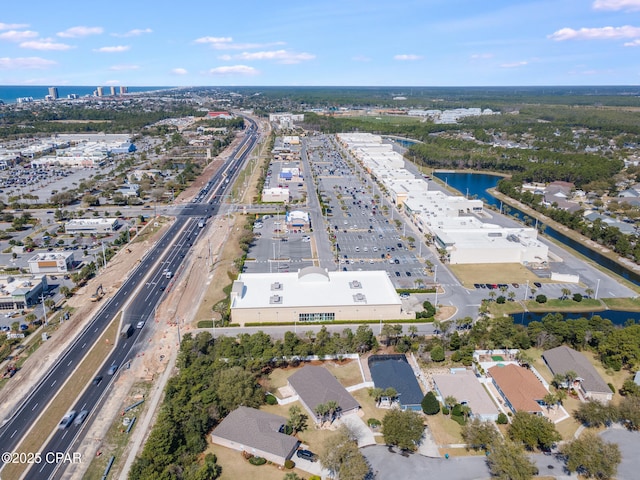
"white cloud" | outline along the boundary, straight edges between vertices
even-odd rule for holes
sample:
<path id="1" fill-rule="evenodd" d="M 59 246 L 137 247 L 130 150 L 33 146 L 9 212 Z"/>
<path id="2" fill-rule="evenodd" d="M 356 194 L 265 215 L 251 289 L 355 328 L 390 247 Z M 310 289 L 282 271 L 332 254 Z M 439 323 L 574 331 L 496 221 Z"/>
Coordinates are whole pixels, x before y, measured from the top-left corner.
<path id="1" fill-rule="evenodd" d="M 358 62 L 370 62 L 372 59 L 369 57 L 362 55 L 359 55 L 352 57 L 352 60 Z"/>
<path id="2" fill-rule="evenodd" d="M 108 80 L 104 82 L 106 86 L 107 85 L 112 85 L 117 86 L 122 84 L 123 83 L 119 80 Z"/>
<path id="3" fill-rule="evenodd" d="M 0 30 L 12 30 L 26 28 L 30 25 L 26 24 L 8 24 L 0 22 Z"/>
<path id="4" fill-rule="evenodd" d="M 632 40 L 634 41 L 624 43 L 624 46 L 627 47 L 640 47 L 640 39 L 639 39 Z"/>
<path id="5" fill-rule="evenodd" d="M 252 67 L 244 65 L 236 65 L 232 66 L 223 66 L 210 69 L 209 72 L 210 74 L 218 76 L 231 75 L 256 75 L 260 72 L 258 70 Z"/>
<path id="6" fill-rule="evenodd" d="M 186 69 L 182 68 L 175 68 L 171 70 L 172 75 L 173 74 L 180 75 L 184 75 L 188 74 L 188 71 Z"/>
<path id="7" fill-rule="evenodd" d="M 219 44 L 230 43 L 233 41 L 232 37 L 214 37 L 209 36 L 205 37 L 202 37 L 195 40 L 195 43 L 199 43 L 212 44 L 214 45 Z"/>
<path id="8" fill-rule="evenodd" d="M 141 67 L 139 65 L 127 64 L 122 64 L 120 65 L 114 65 L 109 68 L 109 70 L 114 71 L 124 71 L 133 70 L 137 70 Z"/>
<path id="9" fill-rule="evenodd" d="M 105 30 L 101 27 L 92 27 L 78 26 L 76 27 L 72 27 L 64 31 L 57 33 L 57 36 L 64 38 L 72 38 L 85 37 L 85 36 L 102 34 Z"/>
<path id="10" fill-rule="evenodd" d="M 115 33 L 111 35 L 115 37 L 124 38 L 138 36 L 145 34 L 149 34 L 153 32 L 153 30 L 149 28 L 145 28 L 147 29 L 133 29 L 129 31 L 122 34 L 117 34 Z"/>
<path id="11" fill-rule="evenodd" d="M 49 67 L 56 64 L 56 62 L 38 57 L 19 57 L 15 58 L 5 57 L 0 57 L 0 69 L 41 69 Z"/>
<path id="12" fill-rule="evenodd" d="M 640 10 L 640 0 L 595 0 L 592 7 L 596 10 Z"/>
<path id="13" fill-rule="evenodd" d="M 273 60 L 278 63 L 287 64 L 296 64 L 301 62 L 315 59 L 315 55 L 307 53 L 296 53 L 285 50 L 274 51 L 244 52 L 238 55 L 237 58 L 248 61 L 263 60 Z"/>
<path id="14" fill-rule="evenodd" d="M 627 25 L 619 27 L 611 27 L 611 26 L 596 28 L 582 28 L 578 30 L 575 30 L 571 28 L 564 28 L 559 30 L 548 36 L 548 38 L 558 41 L 573 40 L 589 40 L 610 39 L 631 38 L 640 37 L 640 27 L 635 27 Z"/>
<path id="15" fill-rule="evenodd" d="M 118 53 L 128 51 L 130 48 L 130 46 L 125 46 L 121 45 L 119 46 L 107 46 L 92 50 L 95 52 L 104 53 Z"/>
<path id="16" fill-rule="evenodd" d="M 280 41 L 260 44 L 258 43 L 234 43 L 232 37 L 212 37 L 208 36 L 196 39 L 195 43 L 209 44 L 213 49 L 220 50 L 249 50 L 261 48 L 269 48 L 269 47 L 285 45 L 285 42 Z"/>
<path id="17" fill-rule="evenodd" d="M 48 40 L 39 40 L 24 42 L 19 45 L 22 48 L 32 49 L 46 51 L 63 51 L 68 50 L 74 48 L 73 46 L 61 43 L 56 43 Z"/>
<path id="18" fill-rule="evenodd" d="M 529 63 L 526 61 L 521 61 L 517 62 L 514 62 L 501 64 L 500 67 L 505 68 L 515 68 L 523 66 L 525 66 Z"/>
<path id="19" fill-rule="evenodd" d="M 30 38 L 34 38 L 38 37 L 38 33 L 34 31 L 27 31 L 29 30 L 22 31 L 14 30 L 10 30 L 0 34 L 0 39 L 9 41 L 20 42 Z"/>
<path id="20" fill-rule="evenodd" d="M 422 59 L 423 57 L 419 55 L 411 54 L 401 54 L 393 56 L 394 60 L 403 61 L 414 61 Z"/>
<path id="21" fill-rule="evenodd" d="M 490 53 L 482 53 L 478 54 L 473 54 L 469 57 L 472 59 L 490 59 L 494 57 L 494 54 Z"/>
<path id="22" fill-rule="evenodd" d="M 228 61 L 232 60 L 233 57 L 229 54 L 219 55 L 218 59 L 224 61 Z"/>

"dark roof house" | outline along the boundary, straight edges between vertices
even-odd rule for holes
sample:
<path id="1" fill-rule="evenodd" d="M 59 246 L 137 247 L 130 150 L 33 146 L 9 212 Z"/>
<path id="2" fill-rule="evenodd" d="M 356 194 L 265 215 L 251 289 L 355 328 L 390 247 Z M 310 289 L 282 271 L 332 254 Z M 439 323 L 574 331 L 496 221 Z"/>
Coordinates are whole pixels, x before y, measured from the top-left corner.
<path id="1" fill-rule="evenodd" d="M 563 375 L 569 371 L 573 371 L 578 375 L 578 379 L 580 390 L 586 398 L 600 401 L 605 403 L 611 400 L 612 396 L 612 392 L 608 385 L 598 373 L 594 367 L 583 354 L 566 346 L 561 346 L 545 351 L 542 357 L 552 374 L 554 375 L 558 374 Z"/>
<path id="2" fill-rule="evenodd" d="M 300 442 L 294 437 L 280 432 L 281 428 L 285 425 L 287 420 L 283 417 L 247 407 L 241 406 L 229 414 L 215 429 L 212 434 L 212 442 L 239 451 L 245 451 L 283 466 L 285 460 L 289 459 L 298 447 Z"/>
<path id="3" fill-rule="evenodd" d="M 368 362 L 373 381 L 376 387 L 384 389 L 391 387 L 395 389 L 398 394 L 398 400 L 402 409 L 406 409 L 421 410 L 421 402 L 424 396 L 413 370 L 404 355 L 372 355 L 368 360 Z"/>
<path id="4" fill-rule="evenodd" d="M 313 366 L 307 365 L 290 376 L 288 380 L 290 386 L 297 394 L 300 400 L 312 417 L 318 422 L 322 419 L 317 416 L 315 412 L 317 405 L 321 404 L 325 404 L 330 401 L 336 401 L 340 408 L 339 414 L 347 414 L 359 410 L 360 406 L 352 396 L 326 368 L 319 366 Z"/>

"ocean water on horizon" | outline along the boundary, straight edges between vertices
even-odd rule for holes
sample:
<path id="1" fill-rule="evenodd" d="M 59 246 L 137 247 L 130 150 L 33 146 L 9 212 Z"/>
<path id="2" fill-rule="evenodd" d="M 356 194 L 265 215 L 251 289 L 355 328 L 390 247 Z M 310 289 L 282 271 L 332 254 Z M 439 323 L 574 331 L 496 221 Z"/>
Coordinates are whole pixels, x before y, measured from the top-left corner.
<path id="1" fill-rule="evenodd" d="M 0 100 L 6 103 L 16 103 L 17 98 L 26 97 L 31 97 L 35 100 L 43 100 L 48 93 L 49 86 L 0 86 Z M 92 96 L 97 87 L 95 86 L 57 86 L 59 97 L 63 99 L 72 94 L 76 94 L 81 97 L 88 96 Z M 128 92 L 133 93 L 170 89 L 175 87 L 157 86 L 127 86 Z M 104 87 L 105 93 L 110 91 L 110 87 Z M 116 94 L 119 94 L 119 86 L 116 86 Z"/>

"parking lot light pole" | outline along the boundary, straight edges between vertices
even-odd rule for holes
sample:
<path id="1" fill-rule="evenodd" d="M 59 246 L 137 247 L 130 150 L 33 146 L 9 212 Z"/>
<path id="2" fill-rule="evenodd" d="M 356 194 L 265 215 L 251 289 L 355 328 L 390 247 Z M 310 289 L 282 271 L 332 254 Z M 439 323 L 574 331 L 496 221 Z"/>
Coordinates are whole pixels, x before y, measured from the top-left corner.
<path id="1" fill-rule="evenodd" d="M 527 280 L 526 283 L 524 299 L 525 302 L 528 298 L 529 282 L 529 280 Z"/>
<path id="2" fill-rule="evenodd" d="M 595 294 L 595 298 L 597 301 L 598 297 L 598 294 L 600 282 L 600 279 L 597 279 L 597 282 Z"/>
<path id="3" fill-rule="evenodd" d="M 438 301 L 437 303 L 438 296 L 437 277 L 437 269 L 438 265 L 436 263 L 434 270 L 434 278 L 435 294 L 435 298 L 434 302 L 435 302 L 434 307 L 437 311 L 437 307 Z"/>

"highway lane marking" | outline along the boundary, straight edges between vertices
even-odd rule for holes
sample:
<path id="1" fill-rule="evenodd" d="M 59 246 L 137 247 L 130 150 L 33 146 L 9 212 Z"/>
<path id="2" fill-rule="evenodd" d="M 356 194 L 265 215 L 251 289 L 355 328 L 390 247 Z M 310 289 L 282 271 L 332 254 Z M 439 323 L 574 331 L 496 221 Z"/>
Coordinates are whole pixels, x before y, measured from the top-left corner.
<path id="1" fill-rule="evenodd" d="M 36 408 L 37 408 L 38 404 L 37 402 L 32 409 L 33 412 Z"/>
<path id="2" fill-rule="evenodd" d="M 72 360 L 66 365 L 69 366 L 74 362 Z"/>
<path id="3" fill-rule="evenodd" d="M 57 380 L 54 380 L 52 384 L 51 383 L 51 387 L 52 387 L 56 384 Z"/>
<path id="4" fill-rule="evenodd" d="M 9 437 L 12 438 L 16 435 L 16 434 L 18 430 L 15 430 L 11 436 Z"/>
<path id="5" fill-rule="evenodd" d="M 86 345 L 86 342 L 82 344 L 84 345 L 81 346 L 81 349 L 84 349 Z"/>

